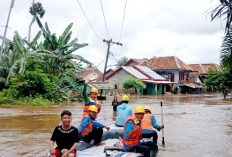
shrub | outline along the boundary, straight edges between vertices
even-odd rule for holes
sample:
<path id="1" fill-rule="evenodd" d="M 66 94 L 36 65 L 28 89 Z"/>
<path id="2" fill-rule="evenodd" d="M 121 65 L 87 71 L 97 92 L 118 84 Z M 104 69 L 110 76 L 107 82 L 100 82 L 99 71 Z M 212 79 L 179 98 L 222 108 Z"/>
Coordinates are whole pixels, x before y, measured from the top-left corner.
<path id="1" fill-rule="evenodd" d="M 23 74 L 19 75 L 15 78 L 12 78 L 10 81 L 10 93 L 12 93 L 12 96 L 17 99 L 24 97 L 32 97 L 36 98 L 38 97 L 42 97 L 49 100 L 53 100 L 57 98 L 56 91 L 59 89 L 57 85 L 58 79 L 56 76 L 50 74 L 46 74 L 40 73 L 36 71 L 32 72 L 30 72 L 28 71 Z"/>

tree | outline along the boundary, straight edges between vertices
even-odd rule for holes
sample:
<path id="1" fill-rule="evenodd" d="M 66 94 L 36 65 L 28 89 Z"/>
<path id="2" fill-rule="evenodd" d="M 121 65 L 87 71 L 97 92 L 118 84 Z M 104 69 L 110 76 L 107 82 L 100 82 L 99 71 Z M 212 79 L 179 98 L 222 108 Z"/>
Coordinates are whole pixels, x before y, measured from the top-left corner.
<path id="1" fill-rule="evenodd" d="M 128 89 L 134 89 L 136 93 L 137 89 L 145 89 L 146 87 L 146 85 L 141 81 L 131 76 L 128 76 L 126 80 L 125 81 L 124 80 L 122 84 L 123 88 Z"/>
<path id="2" fill-rule="evenodd" d="M 221 66 L 222 66 L 230 71 L 230 74 L 232 74 L 232 28 L 231 26 L 228 32 L 224 38 L 222 46 L 220 58 L 221 58 Z"/>
<path id="3" fill-rule="evenodd" d="M 7 86 L 10 78 L 15 76 L 18 74 L 23 74 L 25 71 L 26 65 L 28 60 L 30 59 L 48 56 L 50 57 L 54 54 L 51 54 L 50 52 L 43 49 L 38 49 L 36 45 L 38 45 L 37 42 L 41 35 L 41 31 L 39 31 L 35 37 L 31 43 L 30 41 L 30 43 L 25 40 L 24 41 L 18 33 L 19 32 L 15 32 L 15 34 L 13 38 L 13 49 L 11 53 L 5 58 L 5 62 L 1 64 L 6 69 L 8 69 L 4 71 L 7 71 L 7 77 L 5 83 Z"/>
<path id="4" fill-rule="evenodd" d="M 49 51 L 54 54 L 55 57 L 46 57 L 44 58 L 45 62 L 44 61 L 44 66 L 46 70 L 46 73 L 51 73 L 56 76 L 61 77 L 63 77 L 63 75 L 67 69 L 72 68 L 74 68 L 77 72 L 81 70 L 80 68 L 82 63 L 84 63 L 88 65 L 91 64 L 91 63 L 82 57 L 72 53 L 75 52 L 75 51 L 88 45 L 87 43 L 81 44 L 77 43 L 78 39 L 76 38 L 70 41 L 72 33 L 71 29 L 73 24 L 74 23 L 70 23 L 64 31 L 62 35 L 57 38 L 56 34 L 55 33 L 51 34 L 47 23 L 45 23 L 45 29 L 44 27 L 40 21 L 38 17 L 36 17 L 36 20 L 40 28 L 43 33 L 44 38 L 45 38 L 42 45 L 44 49 L 48 50 Z M 78 62 L 77 63 L 72 61 L 72 60 L 76 60 Z"/>
<path id="5" fill-rule="evenodd" d="M 209 74 L 206 79 L 205 82 L 204 81 L 206 87 L 209 88 L 213 87 L 215 89 L 222 92 L 224 96 L 225 99 L 228 94 L 229 90 L 232 89 L 232 76 L 227 69 L 223 69 L 222 71 L 217 71 L 209 70 Z"/>
<path id="6" fill-rule="evenodd" d="M 34 0 L 33 1 L 32 5 L 29 10 L 29 11 L 33 16 L 32 20 L 29 25 L 28 40 L 29 43 L 30 41 L 31 33 L 31 29 L 32 25 L 35 21 L 35 18 L 39 15 L 41 19 L 45 13 L 45 9 L 44 11 L 42 4 L 38 2 L 36 3 L 34 3 Z"/>
<path id="7" fill-rule="evenodd" d="M 128 61 L 128 57 L 122 57 L 117 63 L 115 66 L 118 68 L 119 67 L 122 65 L 123 65 Z"/>
<path id="8" fill-rule="evenodd" d="M 226 16 L 226 23 L 225 32 L 228 32 L 232 21 L 232 16 L 231 12 L 232 8 L 232 0 L 219 0 L 221 4 L 220 4 L 212 10 L 211 11 L 211 21 L 212 21 L 219 18 L 219 19 L 223 18 L 221 19 L 225 18 L 222 16 Z"/>

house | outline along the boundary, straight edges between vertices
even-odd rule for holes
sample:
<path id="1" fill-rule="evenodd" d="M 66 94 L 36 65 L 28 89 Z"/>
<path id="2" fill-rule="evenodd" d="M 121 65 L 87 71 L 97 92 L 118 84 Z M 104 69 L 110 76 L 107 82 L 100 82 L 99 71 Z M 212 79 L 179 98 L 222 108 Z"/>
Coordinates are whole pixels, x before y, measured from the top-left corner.
<path id="1" fill-rule="evenodd" d="M 179 92 L 184 93 L 202 93 L 203 91 L 203 86 L 194 83 L 195 80 L 190 77 L 190 72 L 194 72 L 194 70 L 193 69 L 178 58 L 175 56 L 168 56 L 166 57 L 159 57 L 151 58 L 147 64 L 149 68 L 156 72 L 160 75 L 168 80 L 168 81 L 175 82 L 177 85 Z"/>
<path id="2" fill-rule="evenodd" d="M 190 75 L 195 75 L 196 77 L 196 81 L 200 83 L 204 83 L 205 78 L 208 76 L 208 73 L 210 69 L 213 70 L 218 71 L 216 70 L 221 70 L 221 67 L 217 64 L 189 64 L 190 67 L 195 71 L 197 71 L 197 75 L 196 73 L 194 73 Z"/>
<path id="3" fill-rule="evenodd" d="M 136 59 L 132 58 L 130 59 L 124 64 L 122 65 L 125 66 L 133 67 L 133 66 L 142 64 L 144 61 L 143 59 Z"/>
<path id="4" fill-rule="evenodd" d="M 171 88 L 166 88 L 166 85 L 170 85 L 168 86 L 175 84 L 174 82 L 167 81 L 166 79 L 160 76 L 156 73 L 147 67 L 145 66 L 141 66 L 135 65 L 134 67 L 128 66 L 121 66 L 118 68 L 112 73 L 106 77 L 107 81 L 109 81 L 110 84 L 114 85 L 115 89 L 116 89 L 120 92 L 126 92 L 123 90 L 122 83 L 128 76 L 132 76 L 137 79 L 141 80 L 142 82 L 146 84 L 146 89 L 142 90 L 138 90 L 139 94 L 149 94 L 153 95 L 156 94 L 162 94 L 166 92 L 166 89 L 170 89 Z M 133 92 L 134 91 L 130 91 L 132 94 Z M 130 92 L 129 91 L 125 91 L 127 92 Z"/>
<path id="5" fill-rule="evenodd" d="M 86 72 L 82 73 L 80 76 L 80 78 L 84 80 L 88 79 L 92 81 L 97 79 L 98 77 L 102 77 L 102 75 L 103 75 L 101 71 L 100 71 L 96 68 L 86 68 Z"/>

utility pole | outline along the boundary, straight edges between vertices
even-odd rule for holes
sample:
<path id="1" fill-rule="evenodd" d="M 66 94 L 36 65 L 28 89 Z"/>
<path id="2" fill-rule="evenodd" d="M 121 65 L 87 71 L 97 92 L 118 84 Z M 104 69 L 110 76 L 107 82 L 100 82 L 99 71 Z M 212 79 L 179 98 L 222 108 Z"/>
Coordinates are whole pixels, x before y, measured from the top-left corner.
<path id="1" fill-rule="evenodd" d="M 110 51 L 110 47 L 112 44 L 116 44 L 122 46 L 122 43 L 117 42 L 113 42 L 112 39 L 108 40 L 103 39 L 103 42 L 106 42 L 108 47 L 107 49 L 106 60 L 104 70 L 102 83 L 103 82 L 105 81 L 105 76 L 107 67 L 108 59 Z"/>
<path id="2" fill-rule="evenodd" d="M 3 51 L 4 44 L 6 36 L 7 28 L 8 30 L 8 25 L 10 17 L 11 11 L 12 9 L 14 4 L 14 0 L 12 0 L 11 3 L 8 15 L 7 22 L 5 28 L 4 35 L 2 40 L 2 44 L 0 54 L 0 61 L 1 63 L 1 59 Z"/>

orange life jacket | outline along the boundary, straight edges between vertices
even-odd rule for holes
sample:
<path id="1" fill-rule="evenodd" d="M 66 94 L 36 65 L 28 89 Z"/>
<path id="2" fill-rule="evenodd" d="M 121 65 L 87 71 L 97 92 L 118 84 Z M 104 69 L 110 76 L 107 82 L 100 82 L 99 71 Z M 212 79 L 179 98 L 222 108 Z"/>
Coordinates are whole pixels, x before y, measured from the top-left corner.
<path id="1" fill-rule="evenodd" d="M 82 117 L 85 117 L 87 114 L 88 116 L 89 108 L 91 105 L 95 105 L 97 107 L 98 111 L 100 110 L 101 106 L 98 102 L 98 101 L 96 98 L 95 100 L 90 97 L 89 96 L 89 101 L 90 99 L 89 104 L 85 104 L 83 113 Z M 96 116 L 97 118 L 97 115 Z"/>
<path id="2" fill-rule="evenodd" d="M 151 114 L 147 113 L 149 114 L 144 114 L 144 118 L 142 120 L 142 130 L 152 130 L 152 114 Z"/>
<path id="3" fill-rule="evenodd" d="M 84 118 L 87 118 L 85 117 L 89 118 L 89 125 L 85 127 L 81 133 L 81 136 L 88 135 L 93 129 L 91 118 L 90 118 L 88 114 L 87 116 L 85 116 L 81 119 L 81 123 L 79 124 L 82 124 Z"/>
<path id="4" fill-rule="evenodd" d="M 123 142 L 124 146 L 128 146 L 132 147 L 139 144 L 142 130 L 141 126 L 140 129 L 133 133 L 132 137 L 127 141 L 126 139 L 125 141 L 125 134 L 126 124 L 131 121 L 132 121 L 132 124 L 134 128 L 136 125 L 134 121 L 134 120 L 138 119 L 134 116 L 133 116 L 128 119 L 127 120 L 124 125 L 123 138 Z M 140 123 L 141 125 L 141 120 Z"/>

